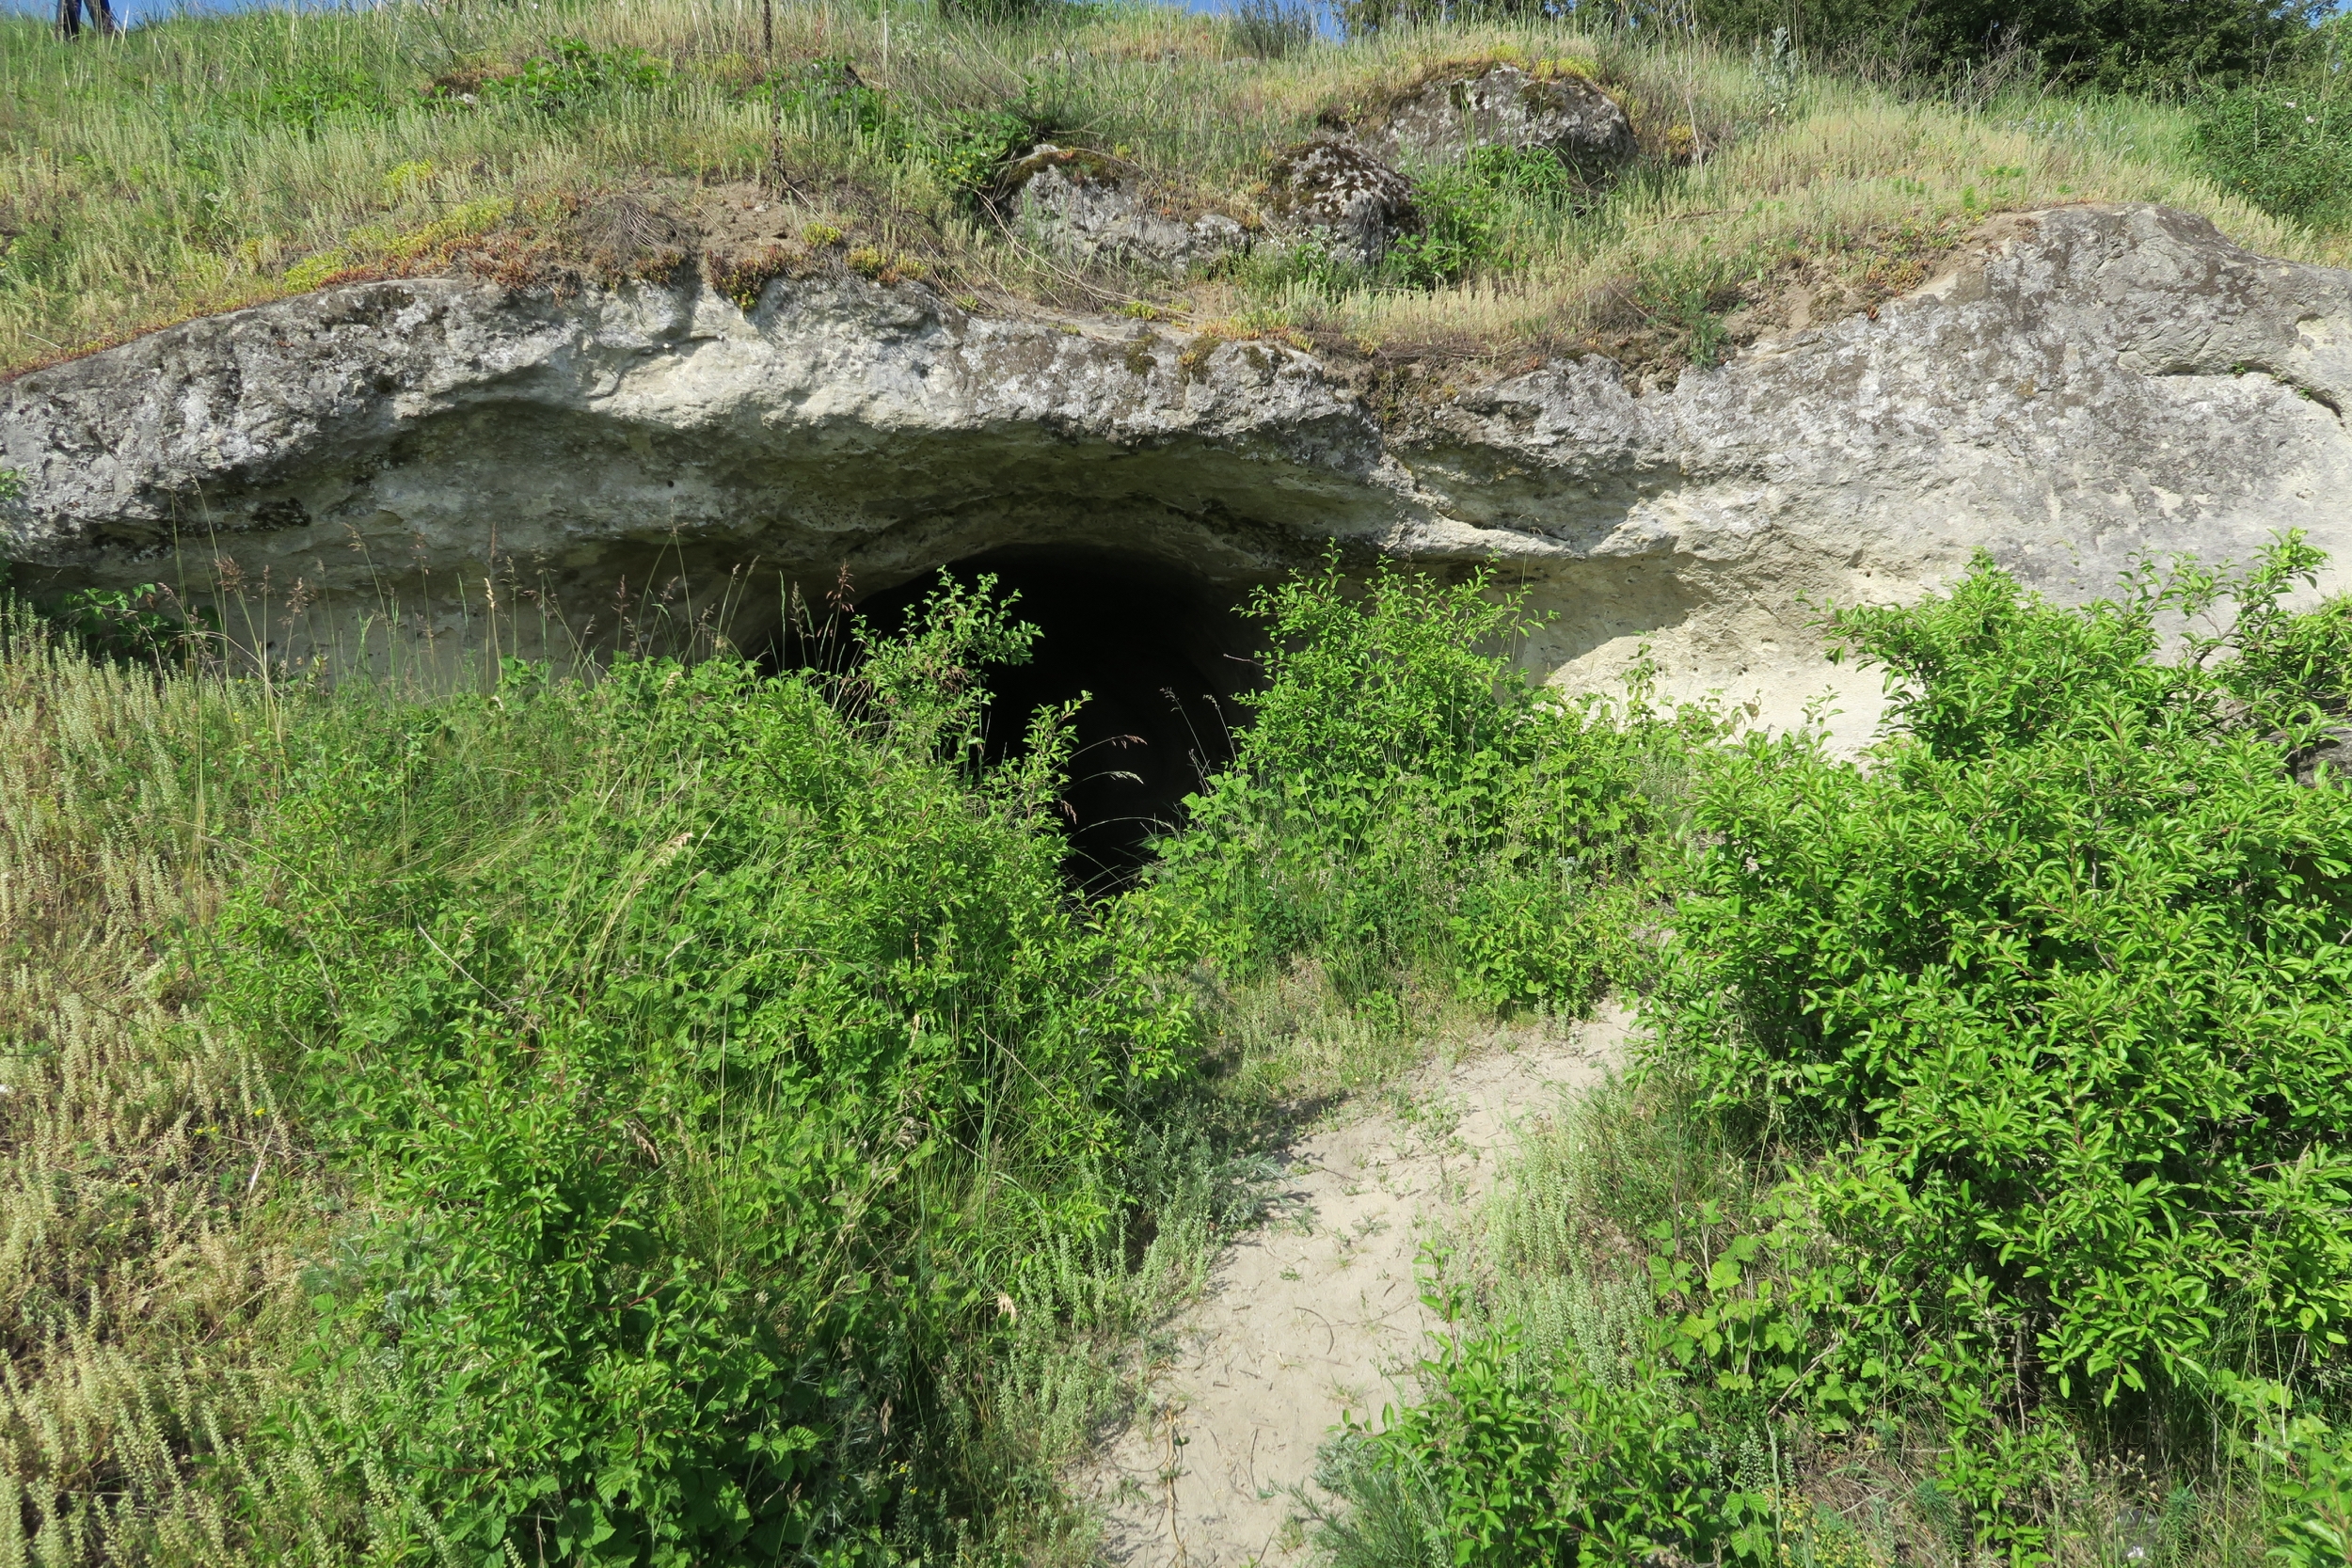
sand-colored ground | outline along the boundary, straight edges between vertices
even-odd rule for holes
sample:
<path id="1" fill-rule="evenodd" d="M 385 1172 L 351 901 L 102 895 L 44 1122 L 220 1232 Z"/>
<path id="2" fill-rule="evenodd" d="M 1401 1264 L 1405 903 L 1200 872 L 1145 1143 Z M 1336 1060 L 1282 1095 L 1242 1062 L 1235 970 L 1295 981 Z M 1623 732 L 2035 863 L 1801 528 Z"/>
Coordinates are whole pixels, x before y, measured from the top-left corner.
<path id="1" fill-rule="evenodd" d="M 1176 1354 L 1151 1370 L 1150 1392 L 1136 1417 L 1073 1481 L 1075 1493 L 1104 1507 L 1104 1557 L 1124 1568 L 1232 1568 L 1305 1560 L 1296 1488 L 1311 1488 L 1317 1449 L 1346 1412 L 1369 1418 L 1410 1394 L 1410 1371 L 1438 1319 L 1422 1302 L 1417 1268 L 1423 1244 L 1443 1236 L 1490 1187 L 1523 1123 L 1558 1106 L 1559 1097 L 1598 1078 L 1622 1044 L 1629 1020 L 1613 1011 L 1560 1037 L 1502 1045 L 1451 1065 L 1438 1064 L 1302 1140 L 1291 1149 L 1290 1180 L 1273 1215 L 1222 1258 L 1208 1293 L 1175 1327 Z"/>

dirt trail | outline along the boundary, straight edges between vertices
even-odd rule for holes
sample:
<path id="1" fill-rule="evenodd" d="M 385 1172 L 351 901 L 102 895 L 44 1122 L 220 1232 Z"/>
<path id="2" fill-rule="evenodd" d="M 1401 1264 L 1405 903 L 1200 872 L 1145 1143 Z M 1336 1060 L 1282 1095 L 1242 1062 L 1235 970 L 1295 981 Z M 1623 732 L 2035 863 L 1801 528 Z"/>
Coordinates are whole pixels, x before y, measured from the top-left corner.
<path id="1" fill-rule="evenodd" d="M 1384 1106 L 1347 1117 L 1293 1148 L 1289 1181 L 1275 1214 L 1224 1255 L 1206 1297 L 1176 1324 L 1176 1355 L 1153 1370 L 1149 1397 L 1131 1424 L 1073 1481 L 1077 1495 L 1101 1500 L 1106 1513 L 1102 1555 L 1124 1568 L 1240 1568 L 1303 1561 L 1307 1552 L 1292 1519 L 1299 1507 L 1288 1489 L 1310 1482 L 1318 1448 L 1345 1411 L 1375 1418 L 1421 1354 L 1436 1318 L 1422 1304 L 1415 1272 L 1420 1249 L 1486 1193 L 1509 1151 L 1515 1126 L 1554 1106 L 1559 1090 L 1594 1082 L 1619 1050 L 1629 1020 L 1612 1011 L 1570 1034 L 1424 1069 L 1406 1085 L 1404 1114 Z"/>

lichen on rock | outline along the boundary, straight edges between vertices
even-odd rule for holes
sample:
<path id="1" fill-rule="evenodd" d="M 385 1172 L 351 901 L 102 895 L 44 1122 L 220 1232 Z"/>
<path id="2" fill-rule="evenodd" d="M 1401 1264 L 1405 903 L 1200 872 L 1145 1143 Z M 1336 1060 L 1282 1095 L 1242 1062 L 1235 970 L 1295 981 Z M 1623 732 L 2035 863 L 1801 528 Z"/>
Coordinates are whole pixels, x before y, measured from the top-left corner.
<path id="1" fill-rule="evenodd" d="M 1390 111 L 1380 140 L 1392 158 L 1434 163 L 1459 161 L 1473 147 L 1499 145 L 1524 150 L 1549 151 L 1585 179 L 1597 181 L 1621 168 L 1636 152 L 1634 130 L 1623 107 L 1597 84 L 1580 74 L 1562 72 L 1535 75 L 1510 63 L 1494 63 L 1471 74 L 1443 73 L 1426 82 Z"/>
<path id="2" fill-rule="evenodd" d="M 1277 217 L 1318 235 L 1335 253 L 1364 266 L 1376 265 L 1400 235 L 1411 231 L 1418 220 L 1411 181 L 1359 142 L 1341 135 L 1322 135 L 1290 148 L 1274 161 L 1267 184 L 1269 206 Z"/>
<path id="3" fill-rule="evenodd" d="M 1249 236 L 1242 222 L 1225 213 L 1207 208 L 1193 212 L 1163 193 L 1155 193 L 1140 169 L 1126 161 L 1104 153 L 1041 143 L 1008 171 L 1003 183 L 1013 194 L 1025 224 L 1049 249 L 1082 261 L 1106 261 L 1171 273 L 1207 266 L 1248 246 Z"/>

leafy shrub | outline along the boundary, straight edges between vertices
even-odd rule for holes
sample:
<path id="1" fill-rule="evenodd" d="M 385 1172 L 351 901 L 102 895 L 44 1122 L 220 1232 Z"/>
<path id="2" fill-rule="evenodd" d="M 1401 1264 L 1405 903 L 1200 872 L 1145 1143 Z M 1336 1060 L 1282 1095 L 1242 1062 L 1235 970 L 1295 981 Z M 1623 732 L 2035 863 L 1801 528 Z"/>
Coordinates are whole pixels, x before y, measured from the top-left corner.
<path id="1" fill-rule="evenodd" d="M 2022 1537 L 2020 1498 L 2061 1435 L 2029 1415 L 2045 1401 L 2156 1402 L 2266 1356 L 2309 1369 L 2337 1362 L 2352 1327 L 2352 1249 L 2339 1219 L 2352 1195 L 2344 1087 L 2351 1080 L 2352 791 L 2297 784 L 2284 754 L 2346 708 L 2347 606 L 2292 613 L 2280 601 L 2320 564 L 2316 552 L 2289 538 L 2245 573 L 2140 570 L 2118 600 L 2065 610 L 2042 603 L 1984 560 L 1951 596 L 1904 610 L 1845 610 L 1828 621 L 1849 648 L 1889 670 L 1892 725 L 1865 766 L 1833 757 L 1816 737 L 1752 738 L 1702 767 L 1694 804 L 1702 844 L 1678 911 L 1673 976 L 1656 1002 L 1677 1062 L 1727 1112 L 1766 1117 L 1818 1150 L 1768 1205 L 1765 1238 L 1707 1291 L 1743 1299 L 1749 1320 L 1777 1319 L 1777 1395 L 1835 1423 L 1899 1376 L 1941 1402 L 1955 1436 L 1946 1478 L 1991 1539 Z M 2235 624 L 2159 661 L 2159 616 L 2205 614 L 2234 598 Z M 1697 1359 L 1726 1370 L 1721 1334 Z"/>
<path id="2" fill-rule="evenodd" d="M 2306 32 L 2315 8 L 2297 0 L 2165 0 L 2087 6 L 2073 0 L 1702 0 L 1694 8 L 1694 24 L 1718 37 L 1742 40 L 1768 37 L 1775 27 L 1790 26 L 1808 50 L 1830 55 L 1876 55 L 1924 74 L 2001 63 L 2005 56 L 2021 55 L 2023 66 L 2064 84 L 2111 91 L 2242 81 L 2274 67 Z"/>
<path id="3" fill-rule="evenodd" d="M 382 118 L 393 109 L 396 100 L 389 84 L 366 69 L 350 65 L 311 63 L 273 79 L 255 111 L 262 121 L 287 125 L 313 137 L 324 124 L 342 119 Z"/>
<path id="4" fill-rule="evenodd" d="M 531 56 L 514 72 L 486 79 L 480 89 L 485 99 L 518 103 L 539 113 L 553 115 L 576 111 L 595 98 L 609 94 L 658 91 L 672 80 L 669 66 L 639 50 L 598 51 L 580 38 L 563 38 L 555 40 L 548 55 Z"/>
<path id="5" fill-rule="evenodd" d="M 1589 193 L 1576 175 L 1554 155 L 1542 150 L 1492 145 L 1472 148 L 1462 165 L 1428 171 L 1415 181 L 1415 204 L 1422 219 L 1419 230 L 1398 238 L 1383 268 L 1401 286 L 1430 288 L 1456 281 L 1482 265 L 1500 261 L 1514 220 L 1555 221 Z"/>
<path id="6" fill-rule="evenodd" d="M 970 1365 L 1048 1247 L 1101 1233 L 1119 1203 L 1120 1098 L 1177 1068 L 1188 1017 L 1136 977 L 1135 954 L 1075 907 L 1061 883 L 1051 804 L 1067 749 L 1055 713 L 1041 716 L 1017 769 L 987 772 L 968 761 L 986 701 L 983 669 L 1024 657 L 1031 635 L 983 596 L 943 589 L 910 639 L 870 645 L 840 678 L 764 677 L 743 663 L 622 662 L 596 687 L 554 682 L 518 664 L 486 699 L 361 708 L 313 734 L 284 812 L 220 926 L 218 1008 L 275 1050 L 311 1130 L 390 1219 L 349 1233 L 310 1283 L 322 1316 L 310 1375 L 367 1397 L 358 1409 L 290 1408 L 284 1421 L 346 1461 L 345 1495 L 379 1500 L 324 1527 L 381 1551 L 660 1562 L 919 1555 L 984 1501 L 955 1433 L 970 1423 Z"/>
<path id="7" fill-rule="evenodd" d="M 2271 1545 L 2269 1559 L 2289 1568 L 2333 1568 L 2352 1559 L 2352 1437 L 2310 1409 L 2299 1409 L 2293 1390 L 2274 1380 L 2236 1377 L 2224 1370 L 2216 1376 L 2217 1386 L 2246 1424 L 2237 1440 L 2261 1467 Z"/>
<path id="8" fill-rule="evenodd" d="M 1257 974 L 1298 956 L 1319 958 L 1352 1000 L 1389 990 L 1412 967 L 1436 964 L 1464 994 L 1498 1006 L 1583 1004 L 1600 982 L 1598 893 L 1620 883 L 1644 822 L 1635 787 L 1646 729 L 1622 729 L 1594 703 L 1568 704 L 1530 684 L 1509 657 L 1510 643 L 1533 626 L 1515 594 L 1488 599 L 1488 576 L 1445 586 L 1383 564 L 1358 596 L 1333 567 L 1258 594 L 1249 610 L 1268 623 L 1267 686 L 1244 699 L 1256 712 L 1232 767 L 1193 801 L 1192 831 L 1164 843 L 1158 894 L 1207 953 L 1233 974 Z"/>
<path id="9" fill-rule="evenodd" d="M 1448 1339 L 1420 1371 L 1438 1397 L 1391 1416 L 1381 1431 L 1355 1424 L 1325 1454 L 1318 1483 L 1355 1503 L 1347 1515 L 1326 1522 L 1320 1542 L 1336 1568 L 1509 1568 L 1650 1560 L 1650 1554 L 1680 1553 L 1681 1560 L 1758 1564 L 1773 1561 L 1770 1497 L 1740 1488 L 1683 1392 L 1653 1367 L 1628 1386 L 1609 1386 L 1567 1362 L 1539 1369 L 1507 1331 Z"/>
<path id="10" fill-rule="evenodd" d="M 2207 95 L 2191 134 L 2194 155 L 2218 183 L 2275 215 L 2323 228 L 2339 226 L 2352 218 L 2352 111 L 2322 89 L 2258 86 Z"/>
<path id="11" fill-rule="evenodd" d="M 195 640 L 217 628 L 217 617 L 209 607 L 198 607 L 192 616 L 167 584 L 147 583 L 124 590 L 84 589 L 65 594 L 53 618 L 79 640 L 85 648 L 103 658 L 151 664 L 184 663 L 196 655 Z"/>
<path id="12" fill-rule="evenodd" d="M 916 148 L 919 155 L 945 185 L 969 201 L 992 194 L 1006 167 L 1049 135 L 1050 128 L 1036 117 L 1016 108 L 999 108 L 957 111 L 942 118 Z"/>
<path id="13" fill-rule="evenodd" d="M 810 62 L 796 71 L 780 74 L 769 83 L 778 113 L 796 114 L 840 123 L 866 135 L 880 135 L 896 127 L 891 106 L 884 93 L 866 83 L 850 59 L 829 57 Z"/>

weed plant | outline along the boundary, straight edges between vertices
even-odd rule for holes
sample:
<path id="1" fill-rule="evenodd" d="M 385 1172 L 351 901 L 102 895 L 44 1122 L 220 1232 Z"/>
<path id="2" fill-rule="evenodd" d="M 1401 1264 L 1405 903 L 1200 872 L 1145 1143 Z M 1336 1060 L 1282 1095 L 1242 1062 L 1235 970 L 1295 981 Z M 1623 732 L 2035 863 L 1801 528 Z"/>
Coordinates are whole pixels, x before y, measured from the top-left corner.
<path id="1" fill-rule="evenodd" d="M 1604 986 L 1626 918 L 1634 848 L 1650 823 L 1637 781 L 1648 754 L 1676 746 L 1688 729 L 1637 703 L 1628 712 L 1562 699 L 1529 681 L 1511 660 L 1517 641 L 1534 627 L 1517 593 L 1497 592 L 1488 574 L 1446 586 L 1383 565 L 1355 592 L 1333 564 L 1259 594 L 1248 608 L 1267 628 L 1263 688 L 1244 697 L 1253 721 L 1237 738 L 1235 759 L 1196 800 L 1187 830 L 1163 843 L 1157 878 L 1138 903 L 1159 916 L 1171 940 L 1200 952 L 1227 977 L 1268 975 L 1308 958 L 1360 1016 L 1402 1018 L 1399 987 L 1422 974 L 1445 992 L 1488 1008 L 1581 1011 Z"/>

